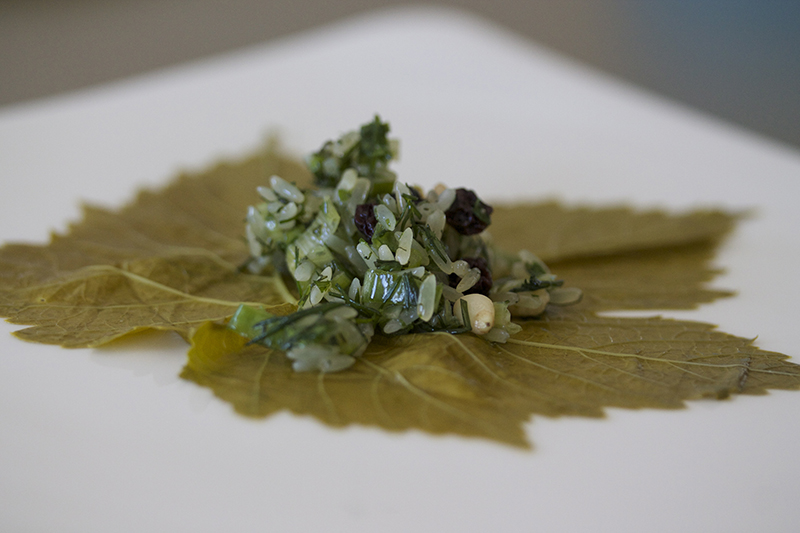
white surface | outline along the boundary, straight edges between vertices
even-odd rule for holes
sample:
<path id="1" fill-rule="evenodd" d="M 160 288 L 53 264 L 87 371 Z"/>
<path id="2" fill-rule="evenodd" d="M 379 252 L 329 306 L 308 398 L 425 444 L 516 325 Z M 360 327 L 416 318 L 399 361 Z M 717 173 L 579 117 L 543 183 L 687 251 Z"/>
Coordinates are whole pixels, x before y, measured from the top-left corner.
<path id="1" fill-rule="evenodd" d="M 381 113 L 402 141 L 401 178 L 428 185 L 440 180 L 474 187 L 489 199 L 552 196 L 593 205 L 621 202 L 684 209 L 699 205 L 758 208 L 758 217 L 741 225 L 717 259 L 728 271 L 714 286 L 737 289 L 741 295 L 679 316 L 719 323 L 723 331 L 758 339 L 762 348 L 795 354 L 800 283 L 797 276 L 800 181 L 800 154 L 630 88 L 560 59 L 478 20 L 450 11 L 387 12 L 233 55 L 47 101 L 0 110 L 0 241 L 45 240 L 50 229 L 64 230 L 83 200 L 118 207 L 139 187 L 163 185 L 180 167 L 201 168 L 221 156 L 238 156 L 257 146 L 268 128 L 280 127 L 289 146 L 299 153 L 317 148 L 321 141 Z M 611 410 L 607 420 L 535 418 L 528 431 L 537 448 L 531 454 L 483 441 L 356 428 L 338 431 L 287 414 L 256 422 L 240 418 L 204 389 L 178 379 L 186 347 L 172 338 L 149 338 L 153 348 L 131 345 L 108 350 L 68 350 L 19 342 L 8 334 L 15 327 L 0 325 L 0 531 L 463 531 L 681 531 L 686 532 L 795 531 L 800 524 L 799 392 L 779 392 L 725 402 L 695 402 L 684 412 Z"/>

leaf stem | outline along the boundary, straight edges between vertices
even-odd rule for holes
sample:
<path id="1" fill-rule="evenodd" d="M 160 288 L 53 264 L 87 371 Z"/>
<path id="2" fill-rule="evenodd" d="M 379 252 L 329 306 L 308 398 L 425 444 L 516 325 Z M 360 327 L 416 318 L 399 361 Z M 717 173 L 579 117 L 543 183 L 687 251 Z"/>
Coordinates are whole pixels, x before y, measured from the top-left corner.
<path id="1" fill-rule="evenodd" d="M 681 365 L 705 367 L 710 368 L 740 368 L 746 366 L 740 363 L 724 364 L 712 364 L 693 361 L 685 361 L 640 355 L 605 351 L 571 346 L 559 345 L 529 341 L 525 341 L 514 339 L 508 339 L 507 343 L 557 350 L 563 350 L 575 352 L 582 354 L 590 353 L 614 357 L 627 358 L 632 358 L 647 361 L 675 365 Z M 768 370 L 754 369 L 750 369 L 750 371 L 770 374 L 795 376 L 795 374 Z"/>
<path id="2" fill-rule="evenodd" d="M 194 295 L 185 292 L 152 280 L 146 277 L 138 275 L 114 266 L 108 265 L 92 265 L 81 270 L 90 271 L 112 271 L 135 282 L 143 284 L 171 294 L 182 296 L 190 300 L 216 305 L 234 307 L 238 307 L 242 304 L 254 306 L 262 306 L 264 303 L 254 302 L 250 302 L 230 301 Z"/>
<path id="3" fill-rule="evenodd" d="M 293 296 L 284 282 L 282 276 L 277 273 L 272 276 L 273 282 L 277 290 L 287 303 L 294 305 L 298 305 L 298 300 Z"/>

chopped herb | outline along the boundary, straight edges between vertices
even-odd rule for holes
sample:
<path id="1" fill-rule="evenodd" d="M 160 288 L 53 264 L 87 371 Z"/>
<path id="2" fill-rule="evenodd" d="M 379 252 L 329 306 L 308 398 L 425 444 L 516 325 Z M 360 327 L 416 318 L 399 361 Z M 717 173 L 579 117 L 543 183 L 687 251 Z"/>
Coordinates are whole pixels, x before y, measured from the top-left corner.
<path id="1" fill-rule="evenodd" d="M 368 169 L 363 174 L 370 177 L 376 176 L 376 170 L 387 164 L 391 160 L 393 155 L 387 137 L 390 128 L 388 124 L 381 122 L 380 118 L 376 115 L 373 121 L 364 125 L 360 129 L 360 138 L 358 158 L 358 170 Z"/>
<path id="2" fill-rule="evenodd" d="M 418 229 L 419 239 L 429 253 L 443 262 L 449 262 L 449 257 L 446 249 L 440 239 L 436 237 L 436 236 L 427 224 L 416 224 L 414 229 Z"/>
<path id="3" fill-rule="evenodd" d="M 546 269 L 537 261 L 525 263 L 525 267 L 530 277 L 524 280 L 520 286 L 511 290 L 514 292 L 530 292 L 544 289 L 560 287 L 564 284 L 563 280 L 558 280 L 548 273 Z M 545 277 L 549 277 L 553 279 L 540 279 Z"/>
<path id="4" fill-rule="evenodd" d="M 406 200 L 415 204 L 422 201 L 422 194 L 418 191 L 416 187 L 407 185 L 410 194 L 406 195 L 406 194 L 403 195 Z"/>
<path id="5" fill-rule="evenodd" d="M 563 280 L 547 281 L 540 280 L 535 277 L 531 277 L 523 282 L 519 287 L 512 289 L 513 292 L 520 292 L 533 291 L 555 287 L 559 287 L 563 285 Z"/>

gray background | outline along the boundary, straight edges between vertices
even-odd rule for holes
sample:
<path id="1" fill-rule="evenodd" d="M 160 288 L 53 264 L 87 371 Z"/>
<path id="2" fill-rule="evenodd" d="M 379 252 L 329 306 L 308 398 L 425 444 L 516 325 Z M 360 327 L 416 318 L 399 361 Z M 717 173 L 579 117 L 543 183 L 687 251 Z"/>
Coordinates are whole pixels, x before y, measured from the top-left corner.
<path id="1" fill-rule="evenodd" d="M 800 148 L 800 0 L 506 0 L 444 0 L 434 4 L 465 9 L 565 55 L 678 101 Z M 222 53 L 316 27 L 356 14 L 391 6 L 420 4 L 398 0 L 277 0 L 269 1 L 247 0 L 0 0 L 0 106 L 10 106 L 202 57 Z"/>

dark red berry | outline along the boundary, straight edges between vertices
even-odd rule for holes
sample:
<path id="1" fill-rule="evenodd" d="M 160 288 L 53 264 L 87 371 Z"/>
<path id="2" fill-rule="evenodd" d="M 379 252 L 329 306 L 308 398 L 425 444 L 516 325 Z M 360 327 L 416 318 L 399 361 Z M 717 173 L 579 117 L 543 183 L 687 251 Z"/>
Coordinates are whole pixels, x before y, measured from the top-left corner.
<path id="1" fill-rule="evenodd" d="M 450 208 L 445 212 L 447 223 L 459 233 L 463 235 L 472 235 L 480 233 L 486 229 L 490 223 L 490 216 L 493 211 L 492 207 L 480 201 L 475 193 L 471 190 L 460 188 L 456 190 L 456 196 Z"/>
<path id="2" fill-rule="evenodd" d="M 356 227 L 366 240 L 367 242 L 371 244 L 375 228 L 377 224 L 377 220 L 374 213 L 374 204 L 361 204 L 356 207 L 354 218 L 354 222 Z"/>
<path id="3" fill-rule="evenodd" d="M 479 280 L 463 294 L 471 294 L 475 293 L 479 294 L 488 295 L 490 290 L 493 286 L 493 282 L 490 270 L 489 271 L 487 260 L 483 257 L 466 257 L 461 259 L 468 264 L 470 268 L 478 268 L 481 274 Z M 448 275 L 448 284 L 452 287 L 456 287 L 462 278 L 455 274 Z"/>

